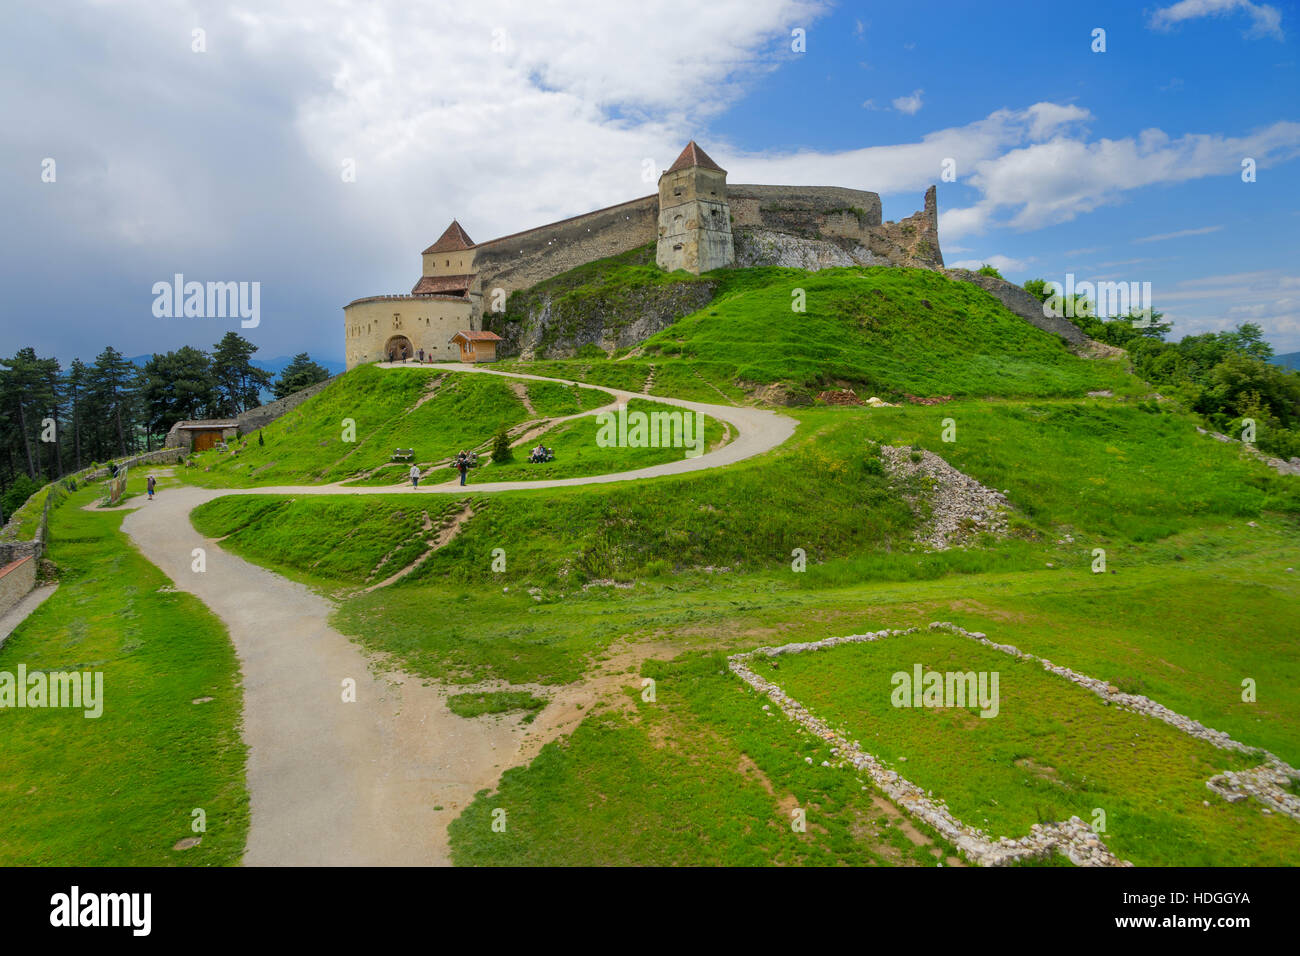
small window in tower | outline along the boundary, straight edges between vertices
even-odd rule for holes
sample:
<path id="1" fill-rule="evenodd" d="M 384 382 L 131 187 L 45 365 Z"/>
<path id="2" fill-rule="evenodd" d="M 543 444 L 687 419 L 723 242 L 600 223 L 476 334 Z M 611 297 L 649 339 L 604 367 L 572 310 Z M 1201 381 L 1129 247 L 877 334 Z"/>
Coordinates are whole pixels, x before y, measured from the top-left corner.
<path id="1" fill-rule="evenodd" d="M 681 250 L 683 247 L 681 243 L 679 243 L 674 245 L 674 250 Z"/>
<path id="2" fill-rule="evenodd" d="M 674 189 L 674 196 L 678 196 L 682 195 L 683 190 L 679 187 Z"/>

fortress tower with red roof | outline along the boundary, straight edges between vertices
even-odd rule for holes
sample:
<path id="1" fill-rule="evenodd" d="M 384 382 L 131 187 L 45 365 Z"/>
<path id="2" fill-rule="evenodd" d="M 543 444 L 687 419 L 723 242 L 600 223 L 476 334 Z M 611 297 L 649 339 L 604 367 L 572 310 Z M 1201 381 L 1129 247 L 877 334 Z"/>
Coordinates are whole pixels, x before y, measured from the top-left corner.
<path id="1" fill-rule="evenodd" d="M 727 198 L 726 173 L 692 139 L 673 164 L 659 178 L 659 225 L 655 260 L 666 272 L 681 269 L 695 274 L 735 264 L 735 256 L 731 225 L 731 213 Z"/>

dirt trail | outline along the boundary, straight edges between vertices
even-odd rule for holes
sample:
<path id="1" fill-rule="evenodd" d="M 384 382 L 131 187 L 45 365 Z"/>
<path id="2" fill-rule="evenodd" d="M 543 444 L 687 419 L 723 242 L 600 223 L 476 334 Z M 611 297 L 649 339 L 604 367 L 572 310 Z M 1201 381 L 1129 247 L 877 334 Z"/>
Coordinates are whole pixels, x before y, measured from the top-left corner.
<path id="1" fill-rule="evenodd" d="M 312 486 L 246 489 L 163 488 L 154 501 L 131 500 L 122 527 L 146 556 L 180 588 L 201 599 L 227 626 L 241 663 L 244 701 L 242 734 L 249 751 L 247 769 L 251 817 L 245 865 L 410 865 L 450 863 L 446 828 L 479 790 L 495 786 L 503 770 L 529 759 L 549 739 L 572 728 L 593 701 L 636 679 L 624 669 L 643 655 L 668 651 L 639 646 L 593 670 L 582 682 L 553 691 L 551 704 L 530 727 L 514 719 L 466 720 L 449 712 L 445 695 L 463 688 L 437 688 L 401 672 L 384 671 L 354 643 L 329 625 L 332 603 L 304 586 L 242 560 L 193 530 L 188 515 L 197 506 L 226 494 L 459 494 L 617 482 L 689 472 L 733 463 L 775 448 L 793 433 L 796 422 L 773 412 L 656 397 L 660 401 L 710 415 L 738 426 L 738 440 L 706 455 L 617 474 L 545 481 L 484 483 L 463 490 L 454 484 L 419 488 Z M 194 548 L 205 549 L 206 570 L 192 571 Z M 451 371 L 507 374 L 471 366 L 445 366 Z M 344 702 L 344 684 L 355 680 L 355 702 Z M 624 402 L 636 393 L 600 388 Z M 554 381 L 530 374 L 509 377 Z"/>
<path id="2" fill-rule="evenodd" d="M 536 410 L 532 403 L 528 394 L 527 387 L 521 382 L 510 382 L 510 386 L 512 390 L 523 405 L 529 416 L 537 416 Z"/>
<path id="3" fill-rule="evenodd" d="M 463 526 L 474 514 L 472 504 L 467 504 L 440 528 L 425 550 L 412 562 L 379 582 L 366 587 L 362 593 L 367 593 L 390 585 L 414 572 L 437 551 L 451 542 L 459 533 Z M 424 530 L 428 532 L 433 530 L 431 522 L 426 513 Z"/>

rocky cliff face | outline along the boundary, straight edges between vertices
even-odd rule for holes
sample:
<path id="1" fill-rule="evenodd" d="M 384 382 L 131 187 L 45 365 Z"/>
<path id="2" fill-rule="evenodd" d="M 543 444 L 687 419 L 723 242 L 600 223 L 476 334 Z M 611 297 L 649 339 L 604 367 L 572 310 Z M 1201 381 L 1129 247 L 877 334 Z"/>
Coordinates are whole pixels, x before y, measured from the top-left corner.
<path id="1" fill-rule="evenodd" d="M 737 267 L 774 266 L 803 269 L 813 271 L 828 268 L 864 265 L 889 265 L 887 261 L 878 258 L 866 247 L 854 240 L 811 239 L 759 228 L 739 228 L 733 232 Z"/>
<path id="2" fill-rule="evenodd" d="M 502 336 L 497 355 L 527 359 L 573 357 L 582 347 L 594 345 L 607 353 L 635 345 L 709 303 L 715 294 L 717 284 L 707 281 L 685 281 L 616 289 L 581 295 L 529 291 L 511 299 L 508 311 L 504 315 L 486 314 L 483 327 Z"/>

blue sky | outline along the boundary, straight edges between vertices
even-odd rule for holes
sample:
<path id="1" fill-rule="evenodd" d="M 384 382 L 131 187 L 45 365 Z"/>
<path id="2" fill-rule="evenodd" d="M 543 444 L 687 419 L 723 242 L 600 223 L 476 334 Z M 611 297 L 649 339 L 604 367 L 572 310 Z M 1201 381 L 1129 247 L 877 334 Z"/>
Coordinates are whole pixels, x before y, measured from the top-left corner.
<path id="1" fill-rule="evenodd" d="M 342 305 L 362 295 L 408 291 L 420 273 L 419 253 L 454 216 L 479 241 L 654 191 L 641 175 L 647 159 L 662 170 L 692 136 L 729 171 L 730 181 L 842 185 L 879 191 L 889 220 L 915 212 L 926 184 L 939 183 L 940 241 L 949 265 L 993 262 L 1014 282 L 1033 277 L 1151 282 L 1155 306 L 1175 321 L 1175 336 L 1259 322 L 1280 353 L 1300 350 L 1300 109 L 1295 4 L 1216 0 L 1163 3 L 818 3 L 811 0 L 667 1 L 652 7 L 604 3 L 352 4 L 327 0 L 283 0 L 247 8 L 210 3 L 126 1 L 37 7 L 12 15 L 0 43 L 0 184 L 8 221 L 0 240 L 0 355 L 29 344 L 66 362 L 112 344 L 128 354 L 215 343 L 236 320 L 155 318 L 151 287 L 180 271 L 190 280 L 260 281 L 262 320 L 248 335 L 266 357 L 306 350 L 325 359 L 342 357 Z M 1240 163 L 1248 155 L 1257 161 L 1256 182 L 1242 183 Z M 56 160 L 56 182 L 40 180 L 46 158 Z M 945 158 L 956 163 L 956 182 L 940 181 Z M 795 29 L 806 31 L 806 50 L 790 49 Z M 1106 52 L 1092 52 L 1096 28 L 1105 30 Z M 355 182 L 339 175 L 346 161 L 356 164 Z"/>

